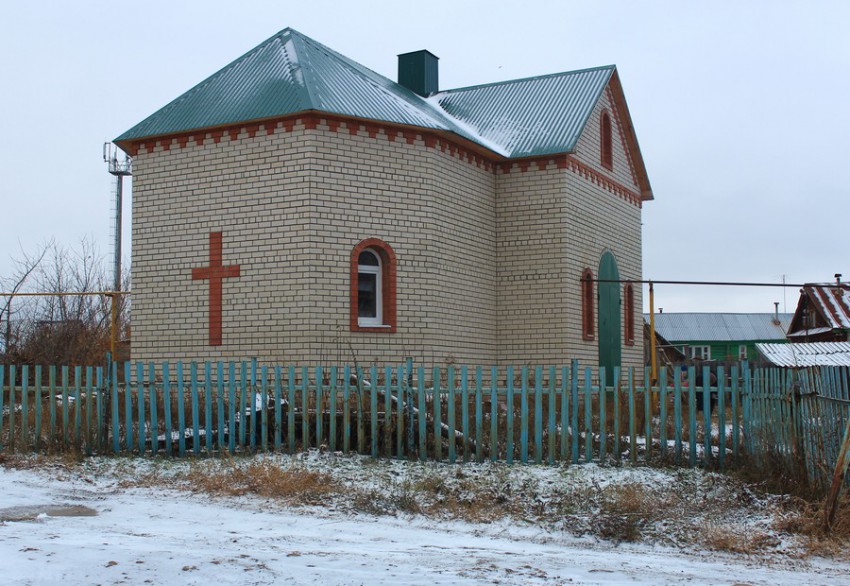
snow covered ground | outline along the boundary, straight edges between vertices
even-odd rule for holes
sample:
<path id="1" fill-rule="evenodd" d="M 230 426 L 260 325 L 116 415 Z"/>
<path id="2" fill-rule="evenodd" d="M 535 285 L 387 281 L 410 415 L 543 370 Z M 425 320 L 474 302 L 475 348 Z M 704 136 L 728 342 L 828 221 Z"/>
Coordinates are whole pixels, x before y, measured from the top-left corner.
<path id="1" fill-rule="evenodd" d="M 32 466 L 0 468 L 0 557 L 0 584 L 485 584 L 850 584 L 850 564 L 837 560 L 787 555 L 778 550 L 754 556 L 642 542 L 620 544 L 567 530 L 556 523 L 505 517 L 479 522 L 416 513 L 367 514 L 350 505 L 352 490 L 391 491 L 436 477 L 447 483 L 467 473 L 466 480 L 497 476 L 497 484 L 524 488 L 547 508 L 562 485 L 601 487 L 637 479 L 650 484 L 682 482 L 683 476 L 677 472 L 576 466 L 570 468 L 467 466 L 462 469 L 447 465 L 372 461 L 368 459 L 314 454 L 299 460 L 281 456 L 265 457 L 271 465 L 324 471 L 344 488 L 322 506 L 253 495 L 217 496 L 186 490 L 186 473 L 191 469 L 209 474 L 243 464 L 224 461 L 183 462 L 118 458 L 86 460 L 80 464 L 41 459 Z M 761 512 L 741 526 L 745 528 L 762 523 Z M 97 514 L 85 515 L 85 506 Z"/>

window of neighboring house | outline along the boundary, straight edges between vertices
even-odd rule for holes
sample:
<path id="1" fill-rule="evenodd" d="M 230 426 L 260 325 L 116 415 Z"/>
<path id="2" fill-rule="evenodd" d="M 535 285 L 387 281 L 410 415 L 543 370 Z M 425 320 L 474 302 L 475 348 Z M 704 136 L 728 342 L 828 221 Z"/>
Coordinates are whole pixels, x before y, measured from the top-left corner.
<path id="1" fill-rule="evenodd" d="M 584 340 L 594 340 L 595 332 L 594 293 L 593 273 L 590 268 L 585 268 L 582 274 L 581 283 L 582 305 L 582 334 Z"/>
<path id="2" fill-rule="evenodd" d="M 394 252 L 388 244 L 378 239 L 372 238 L 361 241 L 353 250 L 351 256 L 351 331 L 395 332 L 396 327 L 396 261 Z"/>
<path id="3" fill-rule="evenodd" d="M 610 116 L 607 111 L 603 111 L 601 115 L 600 124 L 601 158 L 601 164 L 609 170 L 613 169 L 612 129 Z"/>
<path id="4" fill-rule="evenodd" d="M 626 345 L 633 346 L 635 342 L 634 321 L 634 295 L 632 283 L 627 283 L 624 287 L 624 336 Z"/>
<path id="5" fill-rule="evenodd" d="M 739 345 L 739 357 L 738 355 L 739 360 L 747 360 L 748 358 L 748 350 L 747 345 Z"/>
<path id="6" fill-rule="evenodd" d="M 690 356 L 692 359 L 707 360 L 711 360 L 710 350 L 710 346 L 690 346 Z"/>

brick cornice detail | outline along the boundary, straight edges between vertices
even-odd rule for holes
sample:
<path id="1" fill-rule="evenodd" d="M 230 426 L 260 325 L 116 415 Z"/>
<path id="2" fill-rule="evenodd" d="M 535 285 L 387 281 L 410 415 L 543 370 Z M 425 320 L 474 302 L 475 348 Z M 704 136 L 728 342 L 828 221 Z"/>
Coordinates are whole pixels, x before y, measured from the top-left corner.
<path id="1" fill-rule="evenodd" d="M 209 140 L 216 144 L 224 139 L 239 140 L 239 136 L 243 131 L 250 137 L 265 133 L 271 135 L 277 131 L 292 132 L 298 124 L 307 130 L 317 129 L 323 126 L 330 132 L 346 132 L 352 135 L 365 135 L 377 140 L 383 139 L 391 142 L 400 139 L 409 144 L 415 144 L 418 139 L 427 148 L 437 150 L 459 160 L 497 174 L 507 174 L 515 172 L 545 171 L 550 168 L 569 169 L 611 192 L 636 205 L 641 206 L 641 198 L 634 191 L 580 162 L 570 154 L 519 159 L 507 159 L 497 156 L 489 156 L 472 150 L 440 133 L 401 126 L 316 113 L 307 113 L 290 117 L 206 130 L 197 130 L 159 138 L 138 140 L 123 145 L 131 156 L 136 156 L 139 152 L 152 153 L 157 146 L 163 149 L 184 148 L 192 143 L 200 147 Z M 618 120 L 615 107 L 614 119 Z"/>

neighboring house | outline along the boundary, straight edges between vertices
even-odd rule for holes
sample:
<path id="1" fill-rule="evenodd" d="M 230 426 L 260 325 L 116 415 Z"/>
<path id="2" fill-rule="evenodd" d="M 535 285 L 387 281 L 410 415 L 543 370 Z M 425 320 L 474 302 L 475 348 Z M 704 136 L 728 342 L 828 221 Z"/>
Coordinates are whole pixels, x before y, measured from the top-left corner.
<path id="1" fill-rule="evenodd" d="M 850 286 L 837 281 L 833 284 L 807 284 L 800 290 L 801 295 L 788 332 L 788 339 L 797 342 L 837 342 L 850 341 Z"/>
<path id="2" fill-rule="evenodd" d="M 393 82 L 293 30 L 286 28 L 115 139 L 133 158 L 133 359 L 141 360 L 257 359 L 292 363 L 396 361 L 408 356 L 425 363 L 525 364 L 562 363 L 575 357 L 587 364 L 642 365 L 643 337 L 634 334 L 641 315 L 641 287 L 624 281 L 641 279 L 641 208 L 653 196 L 616 68 L 608 66 L 439 92 L 437 58 L 425 50 L 399 56 L 399 83 Z"/>
<path id="3" fill-rule="evenodd" d="M 791 367 L 798 368 L 814 366 L 843 366 L 850 367 L 850 342 L 811 342 L 809 343 L 797 343 L 775 344 L 770 343 L 756 344 L 756 348 L 762 360 L 771 365 L 781 367 Z"/>
<path id="4" fill-rule="evenodd" d="M 655 327 L 657 332 L 691 359 L 731 361 L 747 359 L 752 360 L 758 356 L 754 345 L 759 342 L 773 342 L 780 343 L 786 341 L 785 331 L 791 321 L 792 314 L 768 313 L 660 313 L 655 315 Z M 649 314 L 645 314 L 645 319 L 649 321 Z"/>

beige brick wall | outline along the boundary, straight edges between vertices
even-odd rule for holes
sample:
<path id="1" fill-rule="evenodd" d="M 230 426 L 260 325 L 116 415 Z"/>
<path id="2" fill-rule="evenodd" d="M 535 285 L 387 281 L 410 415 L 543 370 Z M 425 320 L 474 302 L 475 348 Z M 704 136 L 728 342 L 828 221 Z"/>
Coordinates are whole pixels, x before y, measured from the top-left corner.
<path id="1" fill-rule="evenodd" d="M 385 362 L 412 356 L 419 362 L 440 364 L 449 361 L 487 364 L 495 361 L 495 213 L 493 197 L 494 173 L 424 145 L 420 135 L 412 146 L 400 137 L 391 143 L 383 133 L 372 139 L 363 128 L 353 137 L 345 127 L 334 133 L 324 124 L 308 131 L 298 124 L 293 132 L 258 133 L 253 139 L 243 133 L 233 142 L 225 135 L 217 145 L 209 137 L 200 148 L 191 142 L 184 147 L 138 154 L 135 161 L 133 248 L 133 358 L 139 360 L 181 359 L 189 360 L 258 358 L 262 360 L 304 363 L 350 361 L 353 347 L 360 363 Z M 361 239 L 377 237 L 392 245 L 398 258 L 398 328 L 396 333 L 351 333 L 349 325 L 350 251 Z M 208 265 L 208 232 L 223 231 L 223 264 L 240 264 L 242 276 L 223 281 L 223 346 L 208 346 L 208 281 L 191 280 L 191 269 Z"/>
<path id="2" fill-rule="evenodd" d="M 526 171 L 498 172 L 425 144 L 420 134 L 411 145 L 400 135 L 391 142 L 382 129 L 374 138 L 362 126 L 353 137 L 344 122 L 336 132 L 323 121 L 313 130 L 299 123 L 288 133 L 279 125 L 271 136 L 262 129 L 252 138 L 244 131 L 233 141 L 226 133 L 217 144 L 209 135 L 203 143 L 140 152 L 134 159 L 133 220 L 133 360 L 188 360 L 247 359 L 302 364 L 351 362 L 351 346 L 361 364 L 391 362 L 411 356 L 421 364 L 559 364 L 573 357 L 595 366 L 598 342 L 582 342 L 579 278 L 585 265 L 596 271 L 603 251 L 613 251 L 622 277 L 641 278 L 640 208 L 571 169 L 558 169 L 553 160 L 543 171 L 534 164 Z M 378 238 L 390 244 L 397 255 L 397 333 L 350 332 L 349 319 L 350 252 L 364 238 Z M 209 232 L 223 231 L 223 263 L 241 265 L 241 276 L 223 281 L 223 346 L 208 346 L 208 280 L 191 280 L 191 269 L 209 265 Z M 621 139 L 615 136 L 613 175 L 599 166 L 598 111 L 579 140 L 576 158 L 636 191 Z M 623 348 L 623 364 L 638 366 L 642 363 L 641 287 L 635 287 L 636 346 Z M 606 96 L 598 108 L 609 107 Z"/>
<path id="3" fill-rule="evenodd" d="M 503 363 L 561 363 L 574 357 L 587 365 L 596 366 L 598 359 L 598 341 L 582 340 L 580 277 L 584 268 L 589 267 L 597 277 L 601 255 L 609 249 L 616 258 L 621 278 L 641 279 L 641 208 L 572 169 L 558 169 L 551 162 L 543 171 L 533 165 L 522 174 L 515 164 L 511 173 L 497 175 L 497 223 L 499 332 L 499 360 Z M 612 173 L 600 163 L 599 114 L 603 108 L 612 109 L 605 94 L 579 140 L 575 156 L 584 164 L 637 193 L 617 124 L 613 124 L 614 168 Z M 622 347 L 623 366 L 640 366 L 643 362 L 641 286 L 634 288 L 635 345 Z"/>

